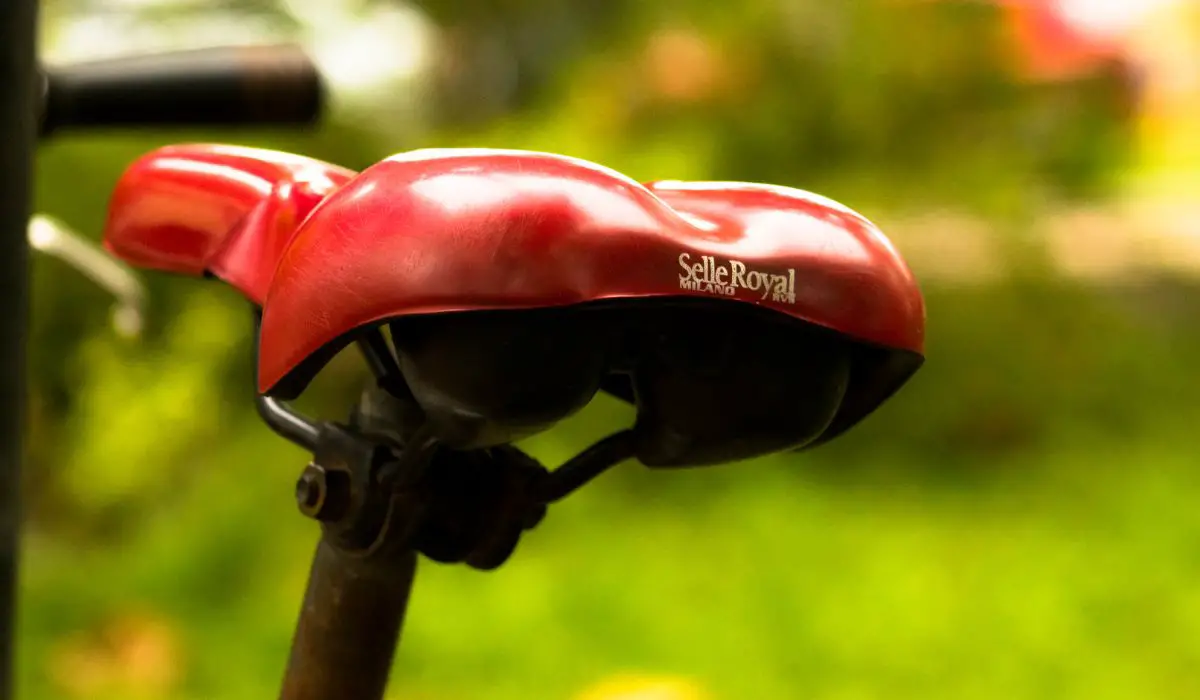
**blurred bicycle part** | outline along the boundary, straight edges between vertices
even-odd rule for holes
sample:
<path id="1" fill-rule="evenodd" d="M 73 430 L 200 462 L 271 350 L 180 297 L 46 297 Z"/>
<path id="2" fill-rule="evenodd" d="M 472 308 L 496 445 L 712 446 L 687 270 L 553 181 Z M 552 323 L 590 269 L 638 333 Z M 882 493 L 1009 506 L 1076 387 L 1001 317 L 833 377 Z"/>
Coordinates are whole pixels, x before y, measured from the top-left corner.
<path id="1" fill-rule="evenodd" d="M 314 124 L 320 114 L 324 87 L 315 65 L 301 49 L 291 44 L 265 47 L 221 47 L 121 58 L 104 59 L 63 67 L 43 68 L 43 100 L 38 132 L 42 139 L 59 131 L 104 128 L 290 125 Z"/>
<path id="2" fill-rule="evenodd" d="M 65 263 L 111 294 L 116 301 L 111 316 L 113 330 L 123 337 L 134 338 L 139 337 L 144 327 L 145 287 L 133 271 L 98 246 L 74 231 L 61 221 L 44 214 L 32 216 L 28 230 L 28 241 L 31 248 Z"/>
<path id="3" fill-rule="evenodd" d="M 322 99 L 323 109 L 335 120 L 344 119 L 358 128 L 368 127 L 393 139 L 416 138 L 428 121 L 425 113 L 432 102 L 427 90 L 440 41 L 435 25 L 418 6 L 405 2 L 373 3 L 347 3 L 334 0 L 283 0 L 272 8 L 171 0 L 142 0 L 135 4 L 102 0 L 86 0 L 55 12 L 43 41 L 43 58 L 50 62 L 74 65 L 84 62 L 123 60 L 128 57 L 208 49 L 212 46 L 251 48 L 266 45 L 289 44 L 303 48 L 328 87 Z"/>

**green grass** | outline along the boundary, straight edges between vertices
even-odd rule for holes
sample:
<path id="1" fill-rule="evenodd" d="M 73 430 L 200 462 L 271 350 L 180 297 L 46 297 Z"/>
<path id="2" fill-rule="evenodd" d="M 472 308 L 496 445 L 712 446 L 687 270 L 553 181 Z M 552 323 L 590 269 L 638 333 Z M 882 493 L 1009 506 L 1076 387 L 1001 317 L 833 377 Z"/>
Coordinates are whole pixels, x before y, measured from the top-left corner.
<path id="1" fill-rule="evenodd" d="M 652 472 L 628 465 L 558 507 L 502 570 L 489 574 L 425 563 L 418 580 L 392 692 L 395 698 L 482 699 L 566 698 L 606 676 L 629 671 L 680 674 L 698 680 L 718 698 L 935 698 L 1171 699 L 1200 697 L 1200 479 L 1176 440 L 1146 440 L 1138 444 L 1077 446 L 960 466 L 964 478 L 920 479 L 903 464 L 838 465 L 855 476 L 841 478 L 819 455 L 682 473 Z M 256 431 L 229 445 L 177 495 L 109 548 L 68 547 L 61 539 L 30 539 L 26 561 L 22 625 L 22 698 L 64 698 L 56 651 L 66 636 L 138 610 L 157 617 L 179 635 L 180 684 L 141 696 L 240 700 L 275 696 L 316 528 L 293 513 L 289 485 L 302 461 L 296 451 L 265 441 Z M 544 441 L 534 447 L 552 464 L 563 446 Z M 132 690 L 91 690 L 90 697 L 130 698 Z"/>

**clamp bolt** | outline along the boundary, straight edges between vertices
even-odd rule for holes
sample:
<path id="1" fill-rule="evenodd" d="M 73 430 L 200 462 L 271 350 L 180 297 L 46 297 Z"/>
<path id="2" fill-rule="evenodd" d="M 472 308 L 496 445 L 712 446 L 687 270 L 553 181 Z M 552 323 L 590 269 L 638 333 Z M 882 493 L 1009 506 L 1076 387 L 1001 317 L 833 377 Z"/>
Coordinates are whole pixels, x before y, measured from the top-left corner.
<path id="1" fill-rule="evenodd" d="M 310 464 L 305 469 L 297 481 L 295 491 L 296 502 L 301 512 L 306 516 L 318 519 L 325 504 L 327 489 L 325 469 L 315 464 Z"/>

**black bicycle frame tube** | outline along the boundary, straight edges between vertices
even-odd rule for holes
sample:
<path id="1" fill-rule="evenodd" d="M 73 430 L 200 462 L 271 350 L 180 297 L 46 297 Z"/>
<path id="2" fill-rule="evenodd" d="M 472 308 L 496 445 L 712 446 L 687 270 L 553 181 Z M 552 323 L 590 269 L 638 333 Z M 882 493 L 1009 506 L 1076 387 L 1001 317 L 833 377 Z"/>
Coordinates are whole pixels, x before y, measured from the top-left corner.
<path id="1" fill-rule="evenodd" d="M 15 690 L 16 602 L 21 513 L 20 496 L 25 397 L 25 344 L 29 294 L 27 229 L 31 208 L 32 161 L 37 122 L 36 103 L 40 86 L 36 70 L 37 0 L 0 0 L 0 182 L 0 303 L 4 304 L 0 319 L 0 700 L 12 700 Z"/>

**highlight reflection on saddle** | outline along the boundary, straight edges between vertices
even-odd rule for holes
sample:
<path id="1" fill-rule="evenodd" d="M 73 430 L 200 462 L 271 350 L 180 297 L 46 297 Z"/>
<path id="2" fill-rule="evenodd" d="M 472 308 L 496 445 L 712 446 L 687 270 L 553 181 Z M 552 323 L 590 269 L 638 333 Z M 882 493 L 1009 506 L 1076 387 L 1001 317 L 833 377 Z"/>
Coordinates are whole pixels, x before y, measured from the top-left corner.
<path id="1" fill-rule="evenodd" d="M 365 328 L 389 328 L 408 390 L 444 444 L 465 449 L 501 444 L 548 429 L 589 402 L 601 388 L 637 404 L 637 457 L 648 466 L 698 466 L 824 443 L 860 421 L 904 384 L 922 363 L 925 311 L 917 284 L 893 245 L 867 219 L 836 203 L 800 190 L 748 183 L 658 182 L 642 185 L 614 171 L 579 159 L 533 152 L 475 149 L 421 150 L 393 156 L 358 173 L 302 156 L 233 146 L 183 145 L 154 150 L 127 169 L 113 196 L 105 236 L 106 248 L 132 265 L 220 278 L 262 307 L 258 377 L 260 393 L 285 399 L 297 396 L 326 362 Z"/>

